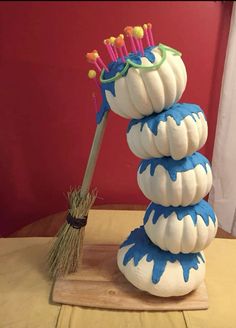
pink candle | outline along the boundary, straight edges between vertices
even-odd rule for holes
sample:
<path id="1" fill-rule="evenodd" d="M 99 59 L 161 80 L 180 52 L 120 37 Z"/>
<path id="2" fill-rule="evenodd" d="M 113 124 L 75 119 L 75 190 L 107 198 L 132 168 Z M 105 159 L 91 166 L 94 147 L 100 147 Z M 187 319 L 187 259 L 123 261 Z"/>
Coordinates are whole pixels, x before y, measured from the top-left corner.
<path id="1" fill-rule="evenodd" d="M 125 59 L 122 47 L 118 48 L 122 62 L 125 63 Z"/>
<path id="2" fill-rule="evenodd" d="M 99 55 L 98 51 L 97 50 L 93 50 L 93 52 L 95 56 L 96 61 L 108 72 L 109 71 L 107 67 Z"/>
<path id="3" fill-rule="evenodd" d="M 111 36 L 109 40 L 110 42 L 110 44 L 112 48 L 114 54 L 115 60 L 115 62 L 118 58 L 118 55 L 117 50 L 114 45 L 116 38 L 112 36 Z"/>
<path id="4" fill-rule="evenodd" d="M 149 34 L 149 37 L 151 45 L 154 46 L 154 41 L 152 31 L 152 24 L 150 23 L 147 24 L 148 29 L 147 30 Z"/>
<path id="5" fill-rule="evenodd" d="M 146 38 L 147 46 L 150 47 L 151 46 L 149 37 L 147 29 L 147 24 L 144 24 L 143 26 L 145 38 Z"/>
<path id="6" fill-rule="evenodd" d="M 121 34 L 118 36 L 123 39 L 123 49 L 126 56 L 128 56 L 128 51 L 125 43 L 124 36 L 125 35 Z"/>
<path id="7" fill-rule="evenodd" d="M 134 38 L 136 45 L 137 50 L 140 52 L 141 52 L 140 43 L 139 45 L 139 40 L 136 38 Z"/>
<path id="8" fill-rule="evenodd" d="M 141 52 L 144 57 L 144 50 L 142 42 L 142 39 L 138 39 L 141 51 Z"/>
<path id="9" fill-rule="evenodd" d="M 129 36 L 131 43 L 131 47 L 133 52 L 136 53 L 137 53 L 137 50 L 135 45 L 133 36 Z"/>
<path id="10" fill-rule="evenodd" d="M 131 45 L 131 49 L 133 53 L 136 53 L 137 51 L 134 41 L 133 34 L 132 36 L 133 31 L 133 27 L 129 26 L 127 26 L 124 30 L 124 32 L 126 35 L 130 40 Z"/>
<path id="11" fill-rule="evenodd" d="M 120 56 L 122 60 L 122 62 L 126 62 L 125 61 L 123 50 L 124 46 L 124 41 L 122 37 L 120 36 L 118 37 L 117 37 L 115 41 L 115 45 L 118 49 L 120 54 Z"/>
<path id="12" fill-rule="evenodd" d="M 116 48 L 113 44 L 113 48 L 116 58 L 117 60 L 118 58 L 118 53 Z"/>
<path id="13" fill-rule="evenodd" d="M 112 47 L 109 41 L 109 39 L 105 39 L 107 40 L 104 40 L 104 43 L 106 47 L 112 61 L 116 61 L 115 55 L 113 51 Z"/>
<path id="14" fill-rule="evenodd" d="M 101 68 L 98 64 L 96 60 L 97 60 L 97 53 L 93 52 L 92 53 L 88 53 L 86 54 L 86 58 L 88 62 L 95 65 L 99 72 L 101 72 Z"/>
<path id="15" fill-rule="evenodd" d="M 100 67 L 96 61 L 93 62 L 93 63 L 99 72 L 101 72 L 101 68 Z"/>
<path id="16" fill-rule="evenodd" d="M 97 58 L 97 60 L 102 66 L 105 70 L 105 71 L 109 72 L 108 68 L 103 61 L 100 56 Z"/>

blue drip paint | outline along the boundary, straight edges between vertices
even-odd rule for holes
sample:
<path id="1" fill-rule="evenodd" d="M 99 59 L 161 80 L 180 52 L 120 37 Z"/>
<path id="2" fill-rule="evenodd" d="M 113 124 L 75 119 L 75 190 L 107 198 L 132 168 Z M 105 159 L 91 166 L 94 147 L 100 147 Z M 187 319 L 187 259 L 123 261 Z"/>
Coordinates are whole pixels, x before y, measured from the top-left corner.
<path id="1" fill-rule="evenodd" d="M 214 224 L 215 226 L 216 222 L 216 217 L 214 212 L 212 208 L 209 203 L 204 200 L 202 200 L 197 204 L 193 205 L 184 207 L 180 206 L 178 207 L 174 207 L 172 206 L 166 207 L 156 204 L 152 202 L 148 207 L 145 214 L 144 219 L 144 225 L 146 224 L 149 219 L 150 215 L 154 212 L 152 220 L 152 223 L 155 224 L 162 215 L 163 215 L 165 219 L 169 217 L 172 213 L 175 213 L 179 221 L 183 220 L 187 215 L 190 215 L 195 226 L 196 226 L 197 220 L 197 215 L 201 216 L 206 226 L 208 227 L 210 219 Z"/>
<path id="2" fill-rule="evenodd" d="M 184 158 L 180 160 L 175 160 L 171 157 L 154 158 L 142 160 L 137 171 L 141 174 L 146 170 L 149 165 L 150 167 L 150 172 L 151 176 L 153 176 L 155 172 L 156 167 L 159 165 L 165 168 L 169 174 L 170 177 L 172 181 L 176 181 L 178 172 L 184 172 L 193 169 L 198 165 L 201 165 L 205 170 L 207 174 L 207 164 L 210 165 L 208 159 L 197 151 L 190 156 Z"/>
<path id="3" fill-rule="evenodd" d="M 105 90 L 106 92 L 106 90 L 111 92 L 114 97 L 115 95 L 115 81 L 111 81 L 113 82 L 105 83 L 101 83 L 102 104 L 101 105 L 100 109 L 96 116 L 96 121 L 98 125 L 101 121 L 106 111 L 107 111 L 111 108 L 110 107 L 106 98 Z M 125 56 L 125 60 L 129 59 L 136 64 L 142 65 L 141 64 L 141 57 L 145 57 L 152 63 L 154 63 L 155 59 L 155 55 L 151 52 L 154 47 L 148 47 L 144 49 L 144 56 L 139 52 L 136 54 L 131 52 L 128 56 Z M 110 62 L 108 65 L 109 72 L 104 71 L 104 79 L 109 79 L 115 76 L 119 72 L 121 72 L 124 68 L 126 64 L 122 62 L 121 58 L 117 58 L 119 59 L 115 62 Z M 127 76 L 128 71 L 131 66 L 129 66 L 125 73 L 124 72 L 123 77 Z"/>
<path id="4" fill-rule="evenodd" d="M 184 281 L 187 282 L 189 278 L 189 273 L 192 268 L 196 270 L 199 268 L 200 261 L 205 262 L 203 257 L 202 257 L 201 253 L 193 253 L 185 254 L 181 253 L 177 254 L 173 254 L 167 251 L 163 251 L 157 246 L 152 243 L 146 234 L 143 226 L 142 226 L 132 231 L 127 240 L 122 243 L 120 247 L 121 248 L 125 246 L 132 245 L 124 256 L 123 263 L 124 267 L 131 260 L 133 259 L 134 264 L 136 267 L 143 257 L 147 255 L 147 262 L 153 261 L 152 282 L 155 284 L 159 282 L 163 273 L 164 273 L 167 262 L 168 261 L 172 263 L 179 261 L 182 268 L 183 272 Z"/>
<path id="5" fill-rule="evenodd" d="M 142 131 L 145 124 L 147 124 L 148 127 L 154 135 L 157 135 L 160 122 L 166 122 L 168 117 L 172 117 L 175 121 L 177 125 L 180 125 L 182 120 L 187 116 L 190 116 L 196 123 L 196 119 L 193 114 L 196 114 L 199 118 L 199 113 L 201 113 L 205 116 L 203 111 L 199 106 L 195 104 L 185 103 L 176 103 L 173 105 L 168 109 L 160 113 L 154 113 L 141 119 L 132 119 L 128 125 L 127 134 L 133 126 L 137 124 L 141 123 L 140 127 L 140 131 Z"/>

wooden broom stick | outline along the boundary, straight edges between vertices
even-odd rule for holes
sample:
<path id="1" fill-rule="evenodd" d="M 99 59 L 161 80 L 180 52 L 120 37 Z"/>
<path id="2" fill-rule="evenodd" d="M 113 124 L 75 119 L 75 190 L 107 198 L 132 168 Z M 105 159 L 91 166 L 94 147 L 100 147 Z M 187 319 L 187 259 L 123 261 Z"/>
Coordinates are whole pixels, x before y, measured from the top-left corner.
<path id="1" fill-rule="evenodd" d="M 91 185 L 99 153 L 101 146 L 102 141 L 106 125 L 108 112 L 105 112 L 105 113 L 101 122 L 97 126 L 95 133 L 93 143 L 90 152 L 88 160 L 87 165 L 81 187 L 80 194 L 81 198 L 85 197 L 89 190 Z M 79 247 L 80 251 L 79 252 L 79 264 L 81 264 L 82 260 L 82 255 L 83 243 L 85 232 L 85 226 L 81 228 L 81 235 Z"/>
<path id="2" fill-rule="evenodd" d="M 49 274 L 51 278 L 55 278 L 61 276 L 77 271 L 82 260 L 82 251 L 85 229 L 85 227 L 87 220 L 86 218 L 89 210 L 94 202 L 97 194 L 93 192 L 90 195 L 89 191 L 102 141 L 102 140 L 106 125 L 108 112 L 105 112 L 101 122 L 97 125 L 84 176 L 81 188 L 74 189 L 69 192 L 68 195 L 70 206 L 69 212 L 67 218 L 67 220 L 58 232 L 57 237 L 50 250 L 48 256 Z"/>

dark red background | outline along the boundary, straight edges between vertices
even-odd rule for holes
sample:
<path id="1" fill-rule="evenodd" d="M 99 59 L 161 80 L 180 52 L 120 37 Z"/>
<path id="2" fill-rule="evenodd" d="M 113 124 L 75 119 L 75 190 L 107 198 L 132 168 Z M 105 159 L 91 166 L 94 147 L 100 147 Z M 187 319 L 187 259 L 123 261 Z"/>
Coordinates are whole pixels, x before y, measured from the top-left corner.
<path id="1" fill-rule="evenodd" d="M 212 2 L 127 2 L 0 2 L 0 9 L 0 132 L 1 218 L 1 235 L 5 235 L 24 225 L 54 212 L 65 210 L 67 205 L 63 193 L 73 186 L 81 183 L 95 128 L 95 112 L 92 100 L 92 93 L 95 89 L 93 82 L 87 79 L 87 72 L 90 67 L 85 60 L 85 53 L 95 48 L 100 51 L 104 59 L 108 59 L 102 42 L 105 37 L 119 34 L 126 25 L 139 25 L 149 21 L 153 23 L 154 38 L 156 42 L 161 42 L 182 51 L 188 74 L 188 83 L 182 101 L 197 103 L 205 110 L 209 124 L 209 139 L 202 152 L 211 159 L 213 145 L 224 59 L 229 28 L 232 3 Z M 148 203 L 137 186 L 136 173 L 139 160 L 130 152 L 126 143 L 126 129 L 128 121 L 111 113 L 93 184 L 99 188 L 99 198 L 96 203 Z"/>

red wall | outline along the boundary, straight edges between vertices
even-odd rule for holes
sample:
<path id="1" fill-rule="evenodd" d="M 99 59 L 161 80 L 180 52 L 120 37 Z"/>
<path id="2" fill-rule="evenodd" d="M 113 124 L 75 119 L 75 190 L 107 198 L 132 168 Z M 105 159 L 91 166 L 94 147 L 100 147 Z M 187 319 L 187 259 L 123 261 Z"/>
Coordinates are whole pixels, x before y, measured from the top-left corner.
<path id="1" fill-rule="evenodd" d="M 66 209 L 66 200 L 62 193 L 81 182 L 95 128 L 95 113 L 91 95 L 95 89 L 92 81 L 87 79 L 87 71 L 90 67 L 85 60 L 85 53 L 95 48 L 102 53 L 103 58 L 107 58 L 102 41 L 106 37 L 120 34 L 125 25 L 139 25 L 149 21 L 153 23 L 155 41 L 164 43 L 182 51 L 188 74 L 188 83 L 182 101 L 198 103 L 205 111 L 209 121 L 209 140 L 203 151 L 211 159 L 224 58 L 228 35 L 232 3 L 212 2 L 60 2 L 8 2 L 0 3 L 0 128 L 0 179 L 1 197 L 0 212 L 1 236 L 43 216 Z M 148 203 L 137 186 L 136 173 L 139 160 L 130 152 L 126 143 L 126 129 L 128 121 L 111 113 L 93 184 L 99 188 L 99 197 L 96 203 Z"/>

